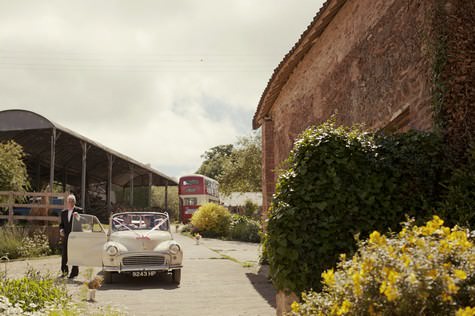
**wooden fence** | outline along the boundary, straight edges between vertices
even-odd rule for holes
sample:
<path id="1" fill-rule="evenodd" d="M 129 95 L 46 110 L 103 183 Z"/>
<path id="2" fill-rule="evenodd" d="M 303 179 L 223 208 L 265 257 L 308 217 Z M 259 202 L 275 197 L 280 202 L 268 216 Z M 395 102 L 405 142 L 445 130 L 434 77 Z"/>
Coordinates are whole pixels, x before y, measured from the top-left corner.
<path id="1" fill-rule="evenodd" d="M 8 208 L 8 215 L 4 215 L 0 214 L 0 219 L 8 219 L 8 224 L 13 225 L 15 220 L 26 220 L 30 221 L 34 220 L 58 222 L 60 221 L 60 216 L 52 216 L 48 215 L 50 209 L 62 209 L 66 208 L 66 199 L 69 193 L 31 192 L 0 191 L 0 201 L 7 200 L 7 203 L 0 203 L 0 208 Z M 32 210 L 42 210 L 47 214 L 41 215 L 14 215 L 14 208 L 29 208 Z M 17 203 L 16 200 L 22 200 L 36 198 L 42 202 L 40 203 L 31 203 L 31 200 L 27 203 Z M 51 198 L 63 198 L 63 204 L 53 204 L 50 202 Z"/>

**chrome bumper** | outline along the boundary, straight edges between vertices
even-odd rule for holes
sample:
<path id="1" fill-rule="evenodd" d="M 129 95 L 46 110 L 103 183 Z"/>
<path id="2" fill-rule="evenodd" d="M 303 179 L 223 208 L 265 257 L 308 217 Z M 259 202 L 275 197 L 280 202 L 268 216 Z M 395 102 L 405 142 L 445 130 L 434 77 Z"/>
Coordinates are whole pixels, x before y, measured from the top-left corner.
<path id="1" fill-rule="evenodd" d="M 129 253 L 121 255 L 115 257 L 114 263 L 110 262 L 108 266 L 103 264 L 103 271 L 114 272 L 123 272 L 146 271 L 170 271 L 182 268 L 182 262 L 178 263 L 170 264 L 171 260 L 170 254 L 160 253 L 138 252 L 133 253 Z"/>
<path id="2" fill-rule="evenodd" d="M 167 266 L 136 266 L 132 267 L 116 266 L 103 266 L 103 271 L 112 272 L 119 272 L 117 273 L 125 272 L 146 271 L 161 271 L 166 272 L 178 269 L 180 269 L 184 266 L 180 265 L 169 265 L 171 266 L 165 265 Z"/>

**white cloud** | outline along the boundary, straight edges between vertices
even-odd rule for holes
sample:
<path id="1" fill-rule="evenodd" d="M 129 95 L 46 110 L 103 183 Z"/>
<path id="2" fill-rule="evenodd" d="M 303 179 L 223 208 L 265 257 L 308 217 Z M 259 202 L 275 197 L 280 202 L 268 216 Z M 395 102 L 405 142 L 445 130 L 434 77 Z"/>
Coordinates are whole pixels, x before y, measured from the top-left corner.
<path id="1" fill-rule="evenodd" d="M 11 108 L 29 109 L 101 143 L 173 176 L 195 171 L 201 163 L 200 155 L 212 146 L 235 142 L 237 137 L 251 132 L 251 120 L 260 97 L 274 69 L 298 39 L 320 7 L 323 1 L 303 0 L 298 2 L 287 0 L 186 0 L 176 1 L 136 0 L 16 1 L 0 0 L 0 110 Z"/>

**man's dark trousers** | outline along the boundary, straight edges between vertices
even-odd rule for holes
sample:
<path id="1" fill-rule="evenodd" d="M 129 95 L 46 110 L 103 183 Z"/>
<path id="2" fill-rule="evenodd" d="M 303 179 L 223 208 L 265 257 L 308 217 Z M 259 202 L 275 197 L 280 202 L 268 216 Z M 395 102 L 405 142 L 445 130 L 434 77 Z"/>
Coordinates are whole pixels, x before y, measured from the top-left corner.
<path id="1" fill-rule="evenodd" d="M 61 272 L 64 274 L 68 274 L 68 238 L 70 233 L 72 229 L 72 214 L 71 217 L 71 221 L 69 220 L 68 215 L 68 210 L 66 209 L 61 212 L 61 222 L 59 228 L 64 230 L 63 245 L 62 249 Z M 72 266 L 71 273 L 69 277 L 71 278 L 77 276 L 79 272 L 78 266 Z M 81 213 L 82 209 L 78 207 L 74 207 L 73 212 Z"/>

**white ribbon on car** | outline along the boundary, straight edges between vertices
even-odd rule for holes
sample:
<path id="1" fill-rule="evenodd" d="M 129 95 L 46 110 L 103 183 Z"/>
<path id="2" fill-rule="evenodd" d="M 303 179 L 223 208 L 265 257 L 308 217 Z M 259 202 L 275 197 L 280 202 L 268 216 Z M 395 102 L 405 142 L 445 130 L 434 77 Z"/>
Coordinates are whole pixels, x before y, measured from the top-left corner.
<path id="1" fill-rule="evenodd" d="M 136 239 L 151 239 L 148 237 L 150 233 L 158 228 L 167 221 L 167 218 L 165 218 L 161 219 L 159 223 L 155 225 L 152 229 L 145 234 L 143 235 L 138 234 L 137 232 L 133 230 L 125 224 L 120 221 L 119 219 L 113 218 L 113 221 L 117 224 L 118 224 L 117 228 L 120 227 L 124 227 L 136 234 L 139 237 Z"/>
<path id="2" fill-rule="evenodd" d="M 119 219 L 113 218 L 113 223 L 114 221 L 117 225 L 118 224 L 117 228 L 122 227 L 124 227 L 136 234 L 137 236 L 142 237 L 143 237 L 143 236 L 139 234 L 135 231 L 133 230 L 125 224 L 120 221 Z"/>
<path id="3" fill-rule="evenodd" d="M 159 223 L 155 225 L 152 229 L 145 234 L 145 236 L 148 236 L 151 232 L 155 230 L 167 221 L 167 218 L 163 218 Z"/>

